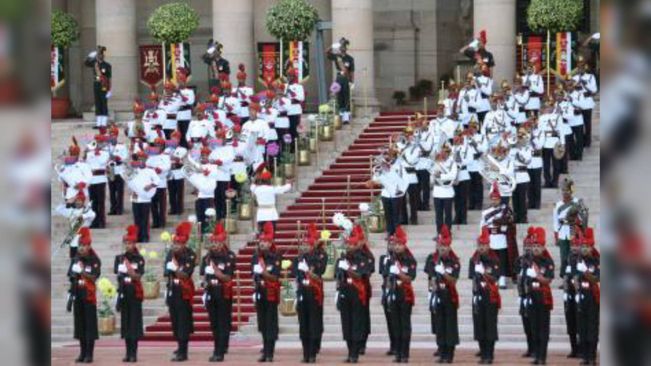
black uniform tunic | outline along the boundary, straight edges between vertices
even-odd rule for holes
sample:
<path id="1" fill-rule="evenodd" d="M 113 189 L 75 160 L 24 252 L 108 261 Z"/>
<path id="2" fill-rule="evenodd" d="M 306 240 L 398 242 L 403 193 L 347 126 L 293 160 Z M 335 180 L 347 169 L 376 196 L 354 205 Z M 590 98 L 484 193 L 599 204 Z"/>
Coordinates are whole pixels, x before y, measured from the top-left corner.
<path id="1" fill-rule="evenodd" d="M 215 74 L 211 66 L 209 73 L 209 88 L 211 89 L 216 86 L 219 87 L 220 85 L 219 77 L 221 74 L 230 75 L 230 68 L 229 61 L 223 58 L 219 58 L 221 59 L 214 61 L 216 68 L 217 74 Z"/>
<path id="2" fill-rule="evenodd" d="M 84 257 L 78 254 L 72 260 L 68 272 L 68 276 L 71 282 L 73 301 L 74 329 L 74 338 L 87 341 L 98 339 L 98 326 L 96 297 L 94 280 L 86 279 L 82 278 L 82 275 L 72 271 L 73 265 L 79 262 L 83 264 L 83 269 L 82 273 L 94 276 L 96 280 L 101 275 L 101 262 L 94 252 Z M 88 289 L 92 289 L 92 292 Z"/>
<path id="3" fill-rule="evenodd" d="M 273 281 L 265 280 L 261 275 L 253 273 L 253 267 L 258 263 L 261 258 L 268 273 L 275 276 L 280 276 L 282 256 L 275 252 L 268 252 L 263 254 L 259 253 L 255 253 L 252 258 L 252 273 L 255 283 L 256 309 L 258 325 L 258 331 L 262 334 L 264 341 L 274 341 L 278 339 L 278 305 L 280 298 L 280 286 L 279 281 Z"/>
<path id="4" fill-rule="evenodd" d="M 391 297 L 393 288 L 389 278 L 391 261 L 392 254 L 385 254 L 380 256 L 378 267 L 378 273 L 383 277 L 382 286 L 382 297 L 381 301 L 384 313 L 390 340 L 390 349 L 395 351 L 395 336 L 393 332 L 393 328 L 391 323 L 390 308 Z"/>
<path id="5" fill-rule="evenodd" d="M 195 252 L 189 248 L 185 247 L 175 256 L 171 250 L 166 256 L 165 265 L 175 257 L 178 263 L 179 269 L 188 276 L 188 279 L 177 278 L 175 272 L 170 271 L 165 266 L 164 276 L 168 278 L 166 301 L 170 314 L 174 337 L 180 341 L 187 341 L 194 330 L 192 299 L 194 292 L 194 286 L 191 279 L 195 265 Z"/>
<path id="6" fill-rule="evenodd" d="M 526 278 L 525 270 L 529 267 L 533 257 L 529 254 L 525 254 L 516 258 L 514 265 L 514 270 L 517 275 L 517 287 L 519 299 L 519 312 L 527 342 L 527 353 L 531 354 L 533 350 L 533 345 L 531 329 L 531 322 L 529 321 L 529 317 L 527 309 L 528 302 L 526 301 L 527 297 Z"/>
<path id="7" fill-rule="evenodd" d="M 424 272 L 428 274 L 428 280 L 434 280 L 434 287 L 431 291 L 430 309 L 432 316 L 432 330 L 437 336 L 437 343 L 439 347 L 445 347 L 456 346 L 459 342 L 459 335 L 457 315 L 458 305 L 458 295 L 455 284 L 444 281 L 444 277 L 435 271 L 436 265 L 440 263 L 444 265 L 446 274 L 455 278 L 459 278 L 460 268 L 459 258 L 454 255 L 449 255 L 446 257 L 439 257 L 437 253 L 429 255 L 426 261 Z"/>
<path id="8" fill-rule="evenodd" d="M 392 332 L 395 337 L 398 355 L 404 358 L 409 358 L 409 346 L 411 338 L 412 329 L 411 318 L 412 310 L 415 300 L 415 296 L 413 286 L 411 282 L 405 283 L 396 277 L 394 282 L 395 286 L 395 298 L 391 302 L 390 312 Z M 402 273 L 410 277 L 411 281 L 415 280 L 417 262 L 410 251 L 406 251 L 401 254 L 396 254 L 390 264 L 389 269 L 392 265 L 396 265 Z"/>
<path id="9" fill-rule="evenodd" d="M 93 88 L 94 92 L 95 112 L 96 116 L 108 116 L 108 101 L 106 97 L 107 93 L 110 89 L 110 81 L 112 77 L 112 68 L 111 64 L 105 61 L 101 61 L 98 66 L 99 70 L 99 74 L 95 67 L 95 62 L 87 62 L 86 66 L 93 68 L 94 79 Z"/>
<path id="10" fill-rule="evenodd" d="M 217 347 L 216 351 L 221 354 L 225 353 L 226 346 L 228 342 L 232 324 L 233 278 L 236 265 L 236 258 L 234 253 L 230 250 L 216 251 L 210 250 L 203 258 L 200 267 L 200 275 L 204 276 L 205 287 L 204 292 L 203 301 L 209 315 L 211 330 Z M 216 267 L 225 275 L 231 276 L 231 280 L 225 283 L 217 278 L 215 274 L 205 272 L 206 268 L 211 266 L 211 262 Z"/>
<path id="11" fill-rule="evenodd" d="M 599 339 L 600 293 L 599 284 L 590 284 L 585 277 L 585 273 L 578 270 L 575 265 L 573 274 L 577 281 L 577 295 L 580 299 L 577 303 L 577 329 L 581 342 L 594 343 L 596 345 Z M 582 257 L 583 262 L 587 267 L 587 271 L 599 281 L 600 277 L 600 258 L 596 257 Z"/>
<path id="12" fill-rule="evenodd" d="M 368 324 L 365 310 L 368 300 L 367 290 L 363 276 L 369 276 L 373 271 L 373 260 L 363 250 L 356 250 L 338 259 L 336 265 L 337 291 L 338 289 L 337 307 L 340 313 L 343 337 L 345 341 L 358 342 L 363 341 L 367 334 Z M 351 270 L 361 277 L 356 279 L 351 276 L 345 271 L 339 267 L 339 263 L 345 260 L 348 261 Z"/>
<path id="13" fill-rule="evenodd" d="M 119 265 L 124 263 L 125 257 L 138 275 L 142 276 L 145 271 L 145 262 L 143 257 L 137 252 L 126 252 L 125 254 L 117 255 L 115 258 L 113 272 L 117 274 L 118 284 L 118 299 L 117 306 L 121 314 L 121 338 L 128 339 L 140 339 L 143 335 L 142 292 L 141 281 L 137 280 L 141 284 L 137 284 L 135 280 L 130 278 L 127 273 L 123 273 L 119 272 Z M 138 290 L 135 286 L 140 286 Z"/>
<path id="14" fill-rule="evenodd" d="M 337 96 L 337 104 L 340 112 L 350 112 L 350 88 L 349 84 L 351 81 L 349 74 L 355 71 L 354 58 L 348 54 L 340 55 L 331 54 L 329 58 L 334 61 L 336 69 L 338 70 L 336 77 L 336 82 L 340 85 L 341 89 Z M 342 70 L 337 59 L 340 59 L 341 62 L 346 69 L 346 73 Z"/>
<path id="15" fill-rule="evenodd" d="M 497 316 L 500 304 L 499 299 L 499 295 L 495 281 L 499 276 L 500 272 L 499 263 L 499 259 L 494 253 L 482 255 L 477 254 L 469 260 L 469 277 L 473 282 L 473 313 L 474 339 L 478 341 L 494 341 L 498 340 Z M 474 266 L 479 264 L 483 265 L 484 269 L 484 274 L 477 273 Z M 492 279 L 488 279 L 487 275 L 492 277 Z"/>
<path id="16" fill-rule="evenodd" d="M 535 358 L 544 361 L 546 359 L 550 330 L 550 313 L 553 307 L 553 300 L 550 285 L 545 285 L 536 279 L 526 275 L 526 270 L 525 268 L 526 284 L 528 290 L 527 299 L 527 304 L 529 319 L 531 325 L 532 339 L 534 347 Z M 542 276 L 550 280 L 554 278 L 554 263 L 552 257 L 542 256 L 534 256 L 531 265 L 535 263 L 538 267 Z"/>

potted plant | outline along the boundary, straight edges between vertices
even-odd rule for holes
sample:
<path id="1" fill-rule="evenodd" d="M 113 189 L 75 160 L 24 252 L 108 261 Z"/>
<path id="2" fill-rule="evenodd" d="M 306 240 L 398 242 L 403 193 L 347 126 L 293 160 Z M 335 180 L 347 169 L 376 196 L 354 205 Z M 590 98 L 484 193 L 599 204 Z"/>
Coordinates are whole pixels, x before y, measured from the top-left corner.
<path id="1" fill-rule="evenodd" d="M 575 30 L 579 25 L 583 17 L 583 0 L 532 0 L 527 10 L 527 22 L 530 28 L 535 32 L 548 32 L 554 34 L 560 32 L 566 32 Z"/>
<path id="2" fill-rule="evenodd" d="M 112 304 L 117 295 L 117 290 L 113 283 L 107 277 L 103 277 L 98 280 L 97 286 L 100 292 L 101 298 L 100 306 L 98 310 L 98 330 L 101 335 L 111 335 L 115 332 L 116 324 L 116 319 Z"/>
<path id="3" fill-rule="evenodd" d="M 331 105 L 327 104 L 328 108 L 319 108 L 319 110 L 328 111 L 325 113 L 320 113 L 316 118 L 318 124 L 319 134 L 318 132 L 320 141 L 332 141 L 334 137 L 333 131 L 334 127 L 333 126 L 332 115 L 331 111 L 332 111 Z"/>
<path id="4" fill-rule="evenodd" d="M 331 85 L 329 90 L 330 92 L 330 98 L 329 102 L 331 109 L 333 125 L 336 130 L 340 130 L 342 127 L 341 115 L 340 117 L 338 107 L 337 100 L 337 96 L 341 89 L 340 84 L 335 81 Z"/>
<path id="5" fill-rule="evenodd" d="M 291 179 L 295 177 L 294 162 L 295 164 L 295 155 L 291 151 L 291 147 L 293 143 L 292 135 L 286 133 L 283 137 L 283 142 L 284 142 L 280 158 L 280 161 L 285 178 Z"/>
<path id="6" fill-rule="evenodd" d="M 303 166 L 308 166 L 311 164 L 310 147 L 310 137 L 304 132 L 299 134 L 298 139 L 298 165 Z"/>
<path id="7" fill-rule="evenodd" d="M 78 23 L 73 16 L 60 10 L 53 10 L 51 18 L 51 65 L 50 86 L 52 95 L 51 102 L 51 118 L 66 118 L 70 107 L 70 101 L 68 97 L 56 97 L 57 90 L 61 88 L 65 83 L 65 51 L 71 44 L 79 39 L 79 27 Z"/>
<path id="8" fill-rule="evenodd" d="M 282 274 L 283 278 L 281 284 L 281 298 L 280 309 L 281 315 L 286 316 L 291 316 L 296 315 L 296 311 L 295 307 L 296 303 L 296 295 L 293 287 L 292 282 L 289 278 L 289 272 L 292 265 L 292 260 L 283 260 L 281 263 Z"/>
<path id="9" fill-rule="evenodd" d="M 368 215 L 366 219 L 366 223 L 370 232 L 375 233 L 380 233 L 385 231 L 385 224 L 384 213 L 380 196 L 377 196 L 372 202 L 369 206 Z"/>
<path id="10" fill-rule="evenodd" d="M 318 116 L 313 114 L 307 117 L 310 122 L 309 131 L 309 140 L 308 138 L 309 145 L 309 149 L 310 153 L 315 153 L 317 149 L 318 144 L 317 143 L 319 132 L 317 128 L 317 120 L 316 117 Z M 318 108 L 320 109 L 323 107 L 321 106 Z"/>
<path id="11" fill-rule="evenodd" d="M 305 0 L 281 0 L 269 8 L 266 17 L 266 27 L 270 34 L 279 40 L 288 41 L 304 41 L 308 38 L 315 27 L 319 17 L 316 8 Z"/>
<path id="12" fill-rule="evenodd" d="M 401 106 L 406 104 L 405 100 L 406 98 L 406 93 L 403 91 L 394 91 L 392 98 L 394 99 L 397 106 Z"/>
<path id="13" fill-rule="evenodd" d="M 158 277 L 158 272 L 159 266 L 156 265 L 157 259 L 159 259 L 158 251 L 141 249 L 140 254 L 149 260 L 145 268 L 145 272 L 142 278 L 142 282 L 144 298 L 149 300 L 158 298 L 160 294 L 160 281 Z M 171 236 L 169 232 L 165 231 L 161 233 L 161 239 L 163 242 L 167 242 L 171 240 Z"/>
<path id="14" fill-rule="evenodd" d="M 247 175 L 245 172 L 235 173 L 234 179 L 240 186 L 240 199 L 238 205 L 238 220 L 250 220 L 252 211 L 251 208 L 251 200 L 250 183 Z"/>

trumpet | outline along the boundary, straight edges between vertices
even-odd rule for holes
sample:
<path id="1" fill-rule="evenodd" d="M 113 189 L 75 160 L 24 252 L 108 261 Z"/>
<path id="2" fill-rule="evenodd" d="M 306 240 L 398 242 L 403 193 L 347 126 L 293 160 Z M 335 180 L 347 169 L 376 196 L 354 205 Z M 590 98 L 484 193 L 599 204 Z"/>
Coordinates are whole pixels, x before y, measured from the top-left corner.
<path id="1" fill-rule="evenodd" d="M 193 174 L 201 173 L 202 171 L 201 165 L 195 161 L 191 158 L 190 154 L 188 154 L 184 157 L 183 161 L 183 165 L 181 169 L 184 175 L 189 177 Z"/>
<path id="2" fill-rule="evenodd" d="M 512 191 L 515 190 L 517 183 L 514 178 L 508 175 L 500 173 L 500 167 L 499 163 L 492 155 L 488 154 L 483 154 L 480 158 L 483 163 L 484 163 L 482 167 L 479 172 L 482 177 L 488 181 L 492 185 L 495 181 L 500 186 L 508 185 Z"/>

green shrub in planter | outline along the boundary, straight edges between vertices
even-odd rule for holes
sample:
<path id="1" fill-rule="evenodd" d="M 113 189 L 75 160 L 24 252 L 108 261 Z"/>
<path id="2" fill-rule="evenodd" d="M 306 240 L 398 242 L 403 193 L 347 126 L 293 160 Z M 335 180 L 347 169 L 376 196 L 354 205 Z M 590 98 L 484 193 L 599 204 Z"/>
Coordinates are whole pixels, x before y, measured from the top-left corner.
<path id="1" fill-rule="evenodd" d="M 79 39 L 79 27 L 78 23 L 73 16 L 60 10 L 53 10 L 51 18 L 51 43 L 56 47 L 67 48 L 74 42 Z"/>
<path id="2" fill-rule="evenodd" d="M 305 41 L 310 35 L 318 19 L 318 13 L 315 7 L 304 0 L 281 0 L 269 9 L 266 16 L 266 27 L 270 34 L 280 40 L 291 41 Z"/>
<path id="3" fill-rule="evenodd" d="M 164 4 L 154 10 L 147 22 L 147 26 L 151 34 L 157 41 L 169 44 L 184 42 L 189 38 L 199 25 L 199 17 L 196 11 L 186 3 L 182 2 Z"/>
<path id="4" fill-rule="evenodd" d="M 535 32 L 541 32 L 548 31 L 552 34 L 560 32 L 566 32 L 575 30 L 581 22 L 583 15 L 583 0 L 532 0 L 527 11 L 527 21 L 530 28 Z"/>

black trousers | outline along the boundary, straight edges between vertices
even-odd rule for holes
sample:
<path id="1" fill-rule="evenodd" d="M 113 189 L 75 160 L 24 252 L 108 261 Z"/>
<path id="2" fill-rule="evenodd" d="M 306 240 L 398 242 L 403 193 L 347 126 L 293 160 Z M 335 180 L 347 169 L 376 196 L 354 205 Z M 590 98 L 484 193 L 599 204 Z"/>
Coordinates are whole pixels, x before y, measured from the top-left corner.
<path id="1" fill-rule="evenodd" d="M 558 187 L 558 183 L 561 167 L 561 161 L 557 159 L 553 156 L 553 149 L 548 148 L 544 148 L 542 154 L 543 152 L 543 171 L 545 183 L 546 188 Z"/>
<path id="2" fill-rule="evenodd" d="M 469 180 L 464 180 L 458 182 L 454 187 L 455 194 L 454 198 L 455 216 L 454 223 L 459 224 L 467 224 L 468 200 L 469 193 L 471 181 Z"/>
<path id="3" fill-rule="evenodd" d="M 297 313 L 300 330 L 300 337 L 303 348 L 303 355 L 304 359 L 308 360 L 316 357 L 317 351 L 318 341 L 323 331 L 323 307 L 316 301 L 313 291 L 302 287 L 299 291 L 299 296 L 303 298 L 297 303 Z"/>
<path id="4" fill-rule="evenodd" d="M 572 127 L 574 142 L 574 148 L 572 152 L 571 151 L 571 156 L 572 160 L 582 160 L 584 147 L 584 125 L 581 125 Z"/>
<path id="5" fill-rule="evenodd" d="M 96 214 L 95 218 L 91 224 L 90 228 L 105 228 L 106 224 L 105 200 L 106 190 L 106 183 L 101 183 L 97 184 L 90 184 L 89 189 L 89 198 L 92 202 L 91 206 L 93 210 Z"/>
<path id="6" fill-rule="evenodd" d="M 488 111 L 483 111 L 485 112 L 477 112 L 477 116 L 480 126 L 483 125 L 484 120 L 486 115 L 487 115 Z"/>
<path id="7" fill-rule="evenodd" d="M 200 224 L 202 233 L 206 233 L 208 230 L 208 225 L 207 218 L 205 214 L 206 209 L 213 207 L 214 201 L 212 198 L 198 198 L 195 202 L 195 213 L 197 220 Z"/>
<path id="8" fill-rule="evenodd" d="M 567 333 L 570 340 L 571 350 L 573 354 L 579 352 L 577 336 L 578 336 L 577 319 L 577 306 L 574 295 L 576 295 L 575 291 L 568 292 L 568 298 L 564 302 L 564 309 L 566 328 Z"/>
<path id="9" fill-rule="evenodd" d="M 404 197 L 399 197 L 391 198 L 381 197 L 384 210 L 386 225 L 387 235 L 393 235 L 398 224 L 399 224 L 401 207 L 401 201 Z"/>
<path id="10" fill-rule="evenodd" d="M 528 207 L 527 202 L 527 195 L 529 191 L 529 183 L 527 182 L 525 183 L 519 183 L 517 184 L 512 196 L 513 203 L 513 207 L 515 219 L 515 223 L 526 223 L 528 219 L 527 216 L 527 211 Z"/>
<path id="11" fill-rule="evenodd" d="M 220 220 L 226 217 L 226 190 L 228 187 L 229 181 L 218 181 L 215 190 L 215 199 L 216 220 Z"/>
<path id="12" fill-rule="evenodd" d="M 151 205 L 152 217 L 152 227 L 156 228 L 166 227 L 167 204 L 167 188 L 157 188 L 155 194 L 152 199 Z"/>
<path id="13" fill-rule="evenodd" d="M 529 319 L 527 307 L 524 306 L 523 301 L 526 299 L 523 297 L 519 297 L 521 303 L 520 306 L 520 312 L 521 320 L 526 338 L 527 346 L 527 354 L 533 355 L 533 336 L 531 330 L 531 323 Z"/>
<path id="14" fill-rule="evenodd" d="M 437 232 L 438 235 L 443 224 L 447 225 L 450 230 L 452 226 L 452 208 L 453 198 L 435 198 L 434 199 L 435 217 Z"/>
<path id="15" fill-rule="evenodd" d="M 351 358 L 357 359 L 359 354 L 359 348 L 365 336 L 366 330 L 364 311 L 364 307 L 360 301 L 356 291 L 349 288 L 344 290 L 343 297 L 340 294 L 339 305 L 343 337 L 347 344 L 348 351 Z"/>
<path id="16" fill-rule="evenodd" d="M 121 175 L 115 175 L 115 179 L 112 181 L 109 180 L 108 187 L 109 185 L 109 199 L 110 205 L 109 214 L 118 215 L 122 215 L 124 210 L 124 180 Z"/>
<path id="17" fill-rule="evenodd" d="M 409 210 L 407 210 L 407 199 L 402 199 L 402 207 L 401 211 L 403 214 L 401 218 L 401 224 L 405 225 L 407 224 L 416 225 L 418 224 L 417 215 L 419 203 L 419 188 L 417 183 L 413 183 L 408 186 L 407 195 L 409 203 Z M 409 215 L 406 213 L 409 212 Z"/>
<path id="18" fill-rule="evenodd" d="M 510 273 L 507 272 L 510 267 L 509 263 L 508 262 L 508 250 L 509 249 L 506 248 L 502 249 L 493 249 L 493 250 L 497 255 L 499 259 L 500 271 L 500 276 L 509 277 L 510 277 Z"/>
<path id="19" fill-rule="evenodd" d="M 147 202 L 140 202 L 142 203 L 132 202 L 132 210 L 134 217 L 134 223 L 138 228 L 138 238 L 137 242 L 143 243 L 149 242 L 149 216 L 151 203 Z"/>
<path id="20" fill-rule="evenodd" d="M 591 146 L 592 134 L 592 109 L 582 110 L 585 131 L 584 134 L 584 145 L 585 147 L 589 147 Z"/>
<path id="21" fill-rule="evenodd" d="M 344 76 L 340 73 L 337 72 L 336 81 L 341 87 L 340 91 L 337 95 L 337 105 L 340 112 L 350 112 L 350 91 L 349 82 L 348 78 Z"/>
<path id="22" fill-rule="evenodd" d="M 290 152 L 294 152 L 295 143 L 294 142 L 298 138 L 298 134 L 297 129 L 300 124 L 301 120 L 301 115 L 299 114 L 297 115 L 289 115 L 288 117 L 290 126 L 289 127 L 289 132 L 292 137 L 293 142 L 290 148 Z"/>
<path id="23" fill-rule="evenodd" d="M 412 304 L 407 303 L 404 298 L 399 298 L 391 303 L 391 310 L 390 314 L 391 318 L 391 327 L 392 325 L 396 348 L 395 351 L 397 356 L 404 359 L 408 359 L 410 352 L 410 342 L 412 331 L 411 317 L 412 311 Z"/>
<path id="24" fill-rule="evenodd" d="M 563 174 L 568 174 L 569 170 L 569 158 L 571 153 L 574 149 L 574 144 L 573 135 L 569 134 L 570 135 L 565 135 L 565 143 L 566 148 L 565 153 L 562 159 L 560 159 L 561 166 L 560 173 Z"/>
<path id="25" fill-rule="evenodd" d="M 390 351 L 391 351 L 397 354 L 397 344 L 392 323 L 391 305 L 385 301 L 382 301 L 383 309 L 387 326 L 388 333 L 390 342 Z"/>
<path id="26" fill-rule="evenodd" d="M 531 327 L 533 346 L 533 353 L 536 360 L 546 361 L 547 349 L 549 339 L 550 323 L 550 312 L 542 302 L 543 301 L 534 301 L 528 306 L 529 316 Z"/>
<path id="27" fill-rule="evenodd" d="M 217 299 L 213 298 L 206 303 L 206 307 L 208 312 L 211 328 L 214 340 L 214 347 L 213 354 L 221 356 L 225 355 L 231 329 L 232 317 L 232 301 L 221 298 Z M 217 289 L 217 291 L 221 291 L 221 289 Z"/>
<path id="28" fill-rule="evenodd" d="M 177 127 L 181 135 L 181 139 L 179 143 L 180 146 L 185 148 L 187 149 L 188 148 L 188 144 L 186 140 L 187 131 L 190 123 L 190 120 L 178 120 L 177 123 Z"/>
<path id="29" fill-rule="evenodd" d="M 167 181 L 168 183 L 168 187 L 169 203 L 170 207 L 169 214 L 172 215 L 179 215 L 183 214 L 184 208 L 184 179 L 172 179 Z"/>
<path id="30" fill-rule="evenodd" d="M 125 338 L 125 342 L 126 354 L 127 357 L 131 357 L 135 358 L 137 357 L 138 339 Z"/>
<path id="31" fill-rule="evenodd" d="M 420 201 L 420 205 L 419 209 L 425 211 L 429 211 L 430 209 L 429 205 L 431 189 L 430 184 L 430 174 L 428 170 L 425 169 L 421 170 L 416 171 L 418 182 L 419 193 Z"/>
<path id="32" fill-rule="evenodd" d="M 174 129 L 163 129 L 163 134 L 164 132 L 165 139 L 171 139 L 171 134 L 176 130 Z"/>
<path id="33" fill-rule="evenodd" d="M 468 208 L 471 210 L 483 210 L 483 178 L 479 172 L 469 172 L 470 176 L 469 199 L 469 203 Z"/>
<path id="34" fill-rule="evenodd" d="M 262 335 L 263 341 L 263 352 L 266 357 L 274 357 L 275 343 L 278 338 L 278 304 L 267 301 L 263 299 L 256 302 L 256 307 L 258 322 L 258 329 Z"/>
<path id="35" fill-rule="evenodd" d="M 528 190 L 528 209 L 540 209 L 541 205 L 541 178 L 542 168 L 535 169 L 528 169 L 530 180 Z"/>
<path id="36" fill-rule="evenodd" d="M 95 81 L 93 87 L 94 91 L 95 113 L 96 116 L 108 116 L 108 101 L 106 97 L 108 91 L 103 91 L 100 81 Z"/>

